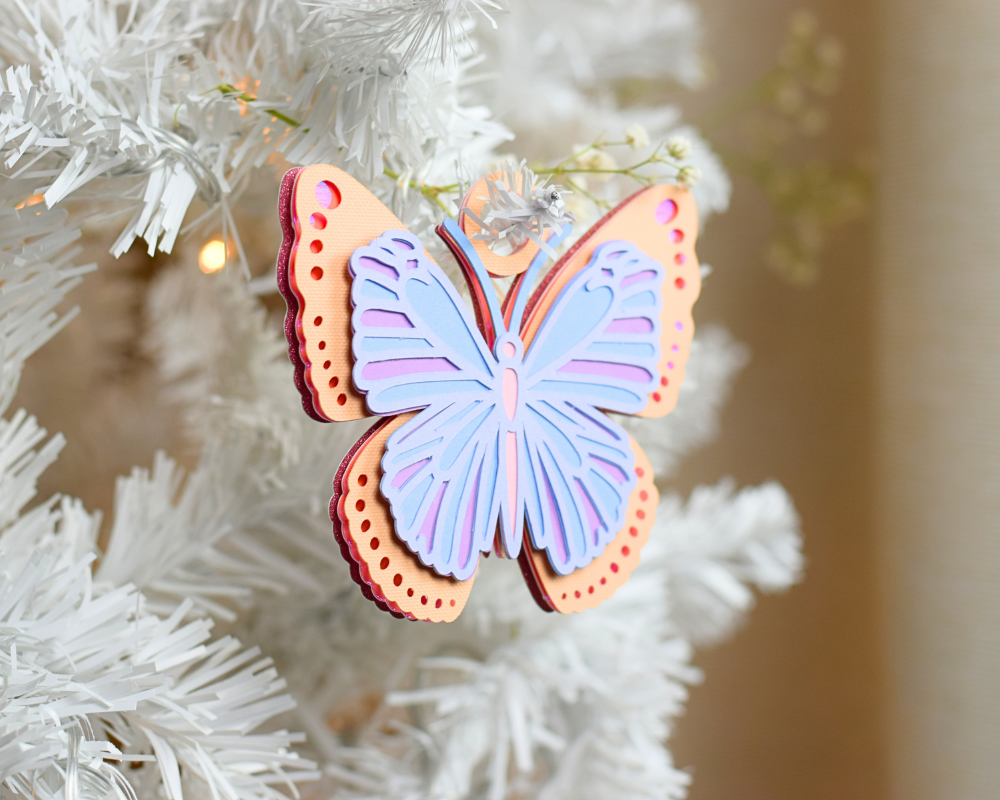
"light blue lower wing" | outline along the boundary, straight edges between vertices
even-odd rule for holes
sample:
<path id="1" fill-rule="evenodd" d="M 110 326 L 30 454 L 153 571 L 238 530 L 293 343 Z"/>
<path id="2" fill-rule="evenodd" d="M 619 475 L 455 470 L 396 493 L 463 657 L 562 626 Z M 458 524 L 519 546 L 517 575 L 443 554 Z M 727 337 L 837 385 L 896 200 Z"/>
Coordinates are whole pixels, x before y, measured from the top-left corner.
<path id="1" fill-rule="evenodd" d="M 519 471 L 527 464 L 525 509 L 532 542 L 536 550 L 545 550 L 554 571 L 563 575 L 585 566 L 602 553 L 624 525 L 629 496 L 635 486 L 634 457 L 628 434 L 616 423 L 594 407 L 561 399 L 535 397 L 527 399 L 524 420 L 525 440 L 519 452 Z"/>
<path id="2" fill-rule="evenodd" d="M 441 400 L 488 393 L 495 384 L 496 361 L 456 289 L 439 267 L 425 255 L 420 239 L 407 231 L 391 230 L 355 251 L 348 260 L 353 279 L 351 291 L 354 365 L 352 376 L 356 388 L 365 394 L 368 407 L 373 414 L 386 415 L 425 407 Z"/>
<path id="3" fill-rule="evenodd" d="M 423 563 L 443 575 L 451 575 L 460 580 L 468 579 L 475 571 L 480 553 L 490 549 L 493 543 L 499 510 L 500 454 L 499 448 L 501 411 L 494 400 L 473 399 L 468 401 L 435 403 L 393 432 L 387 441 L 382 466 L 381 494 L 389 501 L 397 535 Z"/>

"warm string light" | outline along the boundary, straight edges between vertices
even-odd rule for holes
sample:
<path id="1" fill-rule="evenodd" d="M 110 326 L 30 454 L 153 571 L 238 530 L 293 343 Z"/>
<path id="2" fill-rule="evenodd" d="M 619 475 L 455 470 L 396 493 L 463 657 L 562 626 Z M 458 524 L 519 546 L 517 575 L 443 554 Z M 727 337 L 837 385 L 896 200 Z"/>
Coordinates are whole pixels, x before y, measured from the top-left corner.
<path id="1" fill-rule="evenodd" d="M 219 271 L 225 267 L 227 260 L 227 249 L 225 244 L 222 240 L 216 239 L 210 241 L 203 246 L 199 254 L 199 267 L 203 273 L 210 274 Z"/>
<path id="2" fill-rule="evenodd" d="M 20 210 L 26 207 L 35 205 L 43 201 L 44 195 L 35 193 L 28 198 L 15 206 L 15 210 Z"/>

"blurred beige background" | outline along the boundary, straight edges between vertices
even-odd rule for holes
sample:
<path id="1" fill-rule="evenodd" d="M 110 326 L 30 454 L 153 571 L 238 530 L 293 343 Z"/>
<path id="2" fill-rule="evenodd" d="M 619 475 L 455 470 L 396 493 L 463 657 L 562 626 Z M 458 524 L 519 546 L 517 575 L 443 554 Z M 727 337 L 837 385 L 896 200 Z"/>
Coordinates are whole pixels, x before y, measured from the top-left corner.
<path id="1" fill-rule="evenodd" d="M 793 287 L 762 265 L 760 254 L 766 243 L 770 218 L 767 203 L 747 179 L 736 177 L 731 212 L 709 222 L 699 244 L 699 256 L 714 268 L 697 307 L 698 321 L 721 321 L 752 348 L 752 359 L 735 384 L 723 416 L 721 437 L 685 465 L 682 489 L 732 473 L 742 485 L 777 478 L 788 488 L 802 517 L 807 562 L 805 580 L 786 595 L 763 597 L 744 628 L 729 641 L 695 656 L 706 677 L 703 685 L 692 689 L 690 704 L 673 737 L 677 765 L 695 765 L 691 800 L 871 800 L 888 797 L 883 674 L 876 623 L 873 433 L 875 268 L 870 224 L 855 224 L 835 236 L 824 255 L 820 279 L 808 288 Z M 844 162 L 874 143 L 873 96 L 877 49 L 875 3 L 860 2 L 799 3 L 773 0 L 704 0 L 706 49 L 714 63 L 715 80 L 694 102 L 711 106 L 771 67 L 782 43 L 790 13 L 804 7 L 816 11 L 822 31 L 836 35 L 845 46 L 844 81 L 831 106 L 831 125 L 814 148 Z"/>
<path id="2" fill-rule="evenodd" d="M 768 218 L 763 200 L 739 180 L 731 213 L 710 224 L 699 253 L 718 269 L 698 309 L 703 319 L 721 319 L 754 348 L 755 359 L 738 382 L 724 420 L 723 435 L 684 474 L 693 483 L 729 469 L 744 483 L 775 476 L 789 488 L 802 515 L 808 562 L 806 581 L 786 596 L 763 600 L 743 633 L 697 659 L 707 673 L 674 737 L 679 764 L 697 763 L 693 800 L 787 798 L 981 799 L 1000 797 L 1000 536 L 1000 443 L 997 432 L 1000 283 L 1000 3 L 970 0 L 887 0 L 809 4 L 847 46 L 847 76 L 823 147 L 843 158 L 868 141 L 879 147 L 878 193 L 871 225 L 854 227 L 828 251 L 819 283 L 809 290 L 793 290 L 753 265 Z M 708 1 L 705 5 L 708 47 L 718 64 L 717 93 L 767 67 L 788 3 Z"/>
<path id="3" fill-rule="evenodd" d="M 708 223 L 698 253 L 716 269 L 695 311 L 698 322 L 723 322 L 754 356 L 734 386 L 717 441 L 687 462 L 677 487 L 682 491 L 730 473 L 743 485 L 776 478 L 789 489 L 802 516 L 807 562 L 806 580 L 786 595 L 765 597 L 733 639 L 696 656 L 707 680 L 696 688 L 671 740 L 678 766 L 696 765 L 691 800 L 976 800 L 1000 797 L 1000 566 L 1000 446 L 996 421 L 1000 384 L 1000 12 L 999 0 L 850 0 L 798 3 L 781 0 L 700 0 L 715 79 L 704 91 L 681 98 L 694 118 L 769 68 L 784 38 L 789 12 L 810 7 L 846 47 L 845 78 L 819 149 L 845 162 L 867 147 L 880 146 L 879 194 L 870 220 L 839 233 L 825 254 L 820 280 L 809 288 L 792 287 L 760 263 L 770 221 L 768 206 L 748 180 L 736 177 L 732 210 Z M 104 421 L 76 430 L 56 404 L 24 399 L 49 428 L 66 432 L 72 444 L 46 477 L 41 493 L 64 488 L 108 509 L 112 488 L 105 477 L 151 461 L 154 448 L 178 435 L 168 409 L 150 415 L 143 356 L 129 337 L 137 324 L 145 259 L 114 265 L 97 249 L 106 281 L 85 283 L 75 299 L 85 305 L 131 308 L 119 329 L 105 329 L 100 313 L 78 321 L 29 363 L 21 395 L 70 396 L 83 416 Z M 114 344 L 112 361 L 96 370 L 87 359 L 102 338 Z M 110 448 L 104 433 L 114 424 L 117 442 Z"/>

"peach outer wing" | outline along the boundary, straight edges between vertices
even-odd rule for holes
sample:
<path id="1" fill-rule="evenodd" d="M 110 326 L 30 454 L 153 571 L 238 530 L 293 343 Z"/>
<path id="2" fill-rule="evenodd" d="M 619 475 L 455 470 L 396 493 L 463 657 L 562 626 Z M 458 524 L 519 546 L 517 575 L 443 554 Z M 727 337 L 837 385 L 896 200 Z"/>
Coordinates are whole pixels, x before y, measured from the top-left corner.
<path id="1" fill-rule="evenodd" d="M 405 229 L 399 219 L 363 185 L 343 171 L 330 165 L 321 164 L 290 171 L 284 180 L 278 209 L 285 237 L 278 263 L 279 286 L 288 304 L 286 327 L 292 361 L 296 367 L 296 380 L 307 414 L 321 421 L 345 421 L 369 416 L 364 395 L 355 391 L 352 380 L 351 278 L 347 261 L 354 250 L 391 229 Z M 320 203 L 327 195 L 333 199 L 328 206 Z M 318 193 L 317 187 L 326 182 L 326 186 Z"/>
<path id="2" fill-rule="evenodd" d="M 334 494 L 330 508 L 335 534 L 345 558 L 351 565 L 352 576 L 367 597 L 394 616 L 437 622 L 451 622 L 459 616 L 470 594 L 475 576 L 465 581 L 439 575 L 431 568 L 427 567 L 397 538 L 390 510 L 378 489 L 382 476 L 381 461 L 389 435 L 418 412 L 414 412 L 384 419 L 371 428 L 352 449 L 342 464 L 334 483 Z"/>
<path id="3" fill-rule="evenodd" d="M 661 329 L 660 386 L 650 394 L 647 406 L 637 416 L 660 417 L 670 412 L 676 404 L 678 391 L 683 381 L 694 330 L 692 308 L 700 291 L 700 272 L 694 248 L 698 230 L 697 210 L 693 198 L 688 191 L 674 185 L 657 185 L 639 191 L 625 200 L 597 223 L 555 265 L 533 294 L 527 305 L 521 332 L 526 351 L 547 312 L 569 280 L 588 264 L 595 248 L 606 241 L 623 240 L 632 242 L 641 250 L 661 263 L 667 272 L 662 291 Z M 675 213 L 669 216 L 670 202 L 674 203 Z"/>

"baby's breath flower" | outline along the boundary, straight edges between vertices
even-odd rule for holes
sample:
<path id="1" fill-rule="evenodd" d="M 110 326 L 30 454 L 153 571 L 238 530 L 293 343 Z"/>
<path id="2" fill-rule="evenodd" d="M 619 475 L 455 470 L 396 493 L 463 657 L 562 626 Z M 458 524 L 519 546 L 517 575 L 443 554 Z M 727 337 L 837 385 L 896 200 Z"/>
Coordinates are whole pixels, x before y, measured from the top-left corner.
<path id="1" fill-rule="evenodd" d="M 650 142 L 649 134 L 644 126 L 636 123 L 626 127 L 624 131 L 626 141 L 632 149 L 637 150 L 649 146 Z"/>
<path id="2" fill-rule="evenodd" d="M 674 159 L 680 161 L 688 159 L 691 154 L 691 148 L 689 140 L 680 136 L 674 136 L 667 140 L 666 145 L 666 150 L 669 156 Z"/>
<path id="3" fill-rule="evenodd" d="M 793 114 L 799 111 L 803 104 L 804 98 L 801 86 L 796 82 L 789 80 L 782 84 L 775 94 L 775 101 L 779 110 L 788 114 Z"/>
<path id="4" fill-rule="evenodd" d="M 836 70 L 841 67 L 843 60 L 843 47 L 839 40 L 832 37 L 828 37 L 818 44 L 816 51 L 816 56 L 818 61 L 825 67 Z"/>
<path id="5" fill-rule="evenodd" d="M 803 133 L 810 136 L 817 135 L 825 130 L 827 123 L 827 115 L 824 109 L 816 107 L 805 110 L 800 118 L 799 123 L 800 128 Z"/>
<path id="6" fill-rule="evenodd" d="M 701 178 L 701 170 L 697 167 L 693 165 L 685 165 L 678 170 L 677 177 L 678 184 L 686 188 L 692 188 Z"/>
<path id="7" fill-rule="evenodd" d="M 602 149 L 595 147 L 591 147 L 591 149 L 579 153 L 575 159 L 576 166 L 580 169 L 587 170 L 613 171 L 618 169 L 618 165 L 614 158 L 608 153 Z M 611 175 L 598 175 L 592 176 L 596 179 L 605 179 Z"/>
<path id="8" fill-rule="evenodd" d="M 811 10 L 802 9 L 795 12 L 790 19 L 790 30 L 793 37 L 799 39 L 808 39 L 813 36 L 818 28 L 818 20 L 815 14 Z"/>

